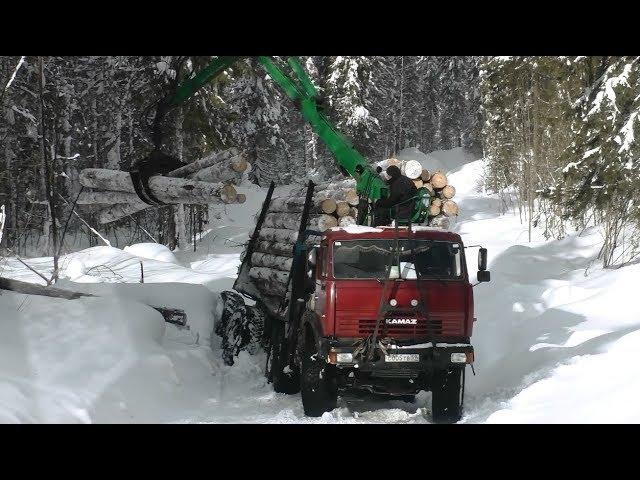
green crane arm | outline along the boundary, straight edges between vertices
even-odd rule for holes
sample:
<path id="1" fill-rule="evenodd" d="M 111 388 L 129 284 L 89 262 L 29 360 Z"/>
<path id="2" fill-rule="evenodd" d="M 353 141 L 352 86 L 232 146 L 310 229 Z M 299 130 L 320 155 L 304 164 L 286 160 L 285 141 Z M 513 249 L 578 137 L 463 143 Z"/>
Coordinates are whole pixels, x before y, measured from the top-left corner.
<path id="1" fill-rule="evenodd" d="M 292 72 L 287 72 L 277 63 L 273 57 L 261 56 L 257 58 L 260 64 L 274 81 L 279 85 L 286 94 L 297 106 L 314 131 L 322 140 L 334 155 L 342 171 L 356 179 L 358 194 L 373 201 L 388 196 L 388 190 L 385 182 L 373 169 L 367 159 L 356 150 L 350 141 L 339 132 L 321 110 L 317 98 L 317 92 L 312 82 L 296 57 L 287 57 L 287 64 Z M 186 101 L 206 84 L 216 78 L 234 63 L 244 57 L 228 56 L 222 56 L 215 59 L 193 77 L 183 82 L 176 90 L 175 94 L 167 100 L 167 108 L 175 107 Z"/>

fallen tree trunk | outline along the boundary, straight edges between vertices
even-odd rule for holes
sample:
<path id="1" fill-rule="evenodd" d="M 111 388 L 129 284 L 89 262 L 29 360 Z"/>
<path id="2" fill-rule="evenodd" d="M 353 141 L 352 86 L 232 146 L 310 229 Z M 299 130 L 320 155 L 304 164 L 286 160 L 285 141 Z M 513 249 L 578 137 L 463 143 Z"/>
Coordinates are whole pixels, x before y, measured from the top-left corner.
<path id="1" fill-rule="evenodd" d="M 0 277 L 0 289 L 22 294 L 43 296 L 68 300 L 73 300 L 85 297 L 97 297 L 96 295 L 66 290 L 48 286 L 44 286 L 2 277 Z M 180 325 L 186 325 L 187 317 L 184 310 L 172 307 L 148 305 L 163 315 L 164 321 Z"/>
<path id="2" fill-rule="evenodd" d="M 234 203 L 237 195 L 235 188 L 230 185 L 214 184 L 191 180 L 161 176 L 154 176 L 149 179 L 148 185 L 152 194 L 161 201 L 171 204 L 186 203 L 198 203 L 202 204 L 217 203 Z M 103 190 L 117 191 L 134 194 L 136 193 L 129 173 L 121 171 L 89 168 L 81 171 L 79 177 L 81 186 Z"/>

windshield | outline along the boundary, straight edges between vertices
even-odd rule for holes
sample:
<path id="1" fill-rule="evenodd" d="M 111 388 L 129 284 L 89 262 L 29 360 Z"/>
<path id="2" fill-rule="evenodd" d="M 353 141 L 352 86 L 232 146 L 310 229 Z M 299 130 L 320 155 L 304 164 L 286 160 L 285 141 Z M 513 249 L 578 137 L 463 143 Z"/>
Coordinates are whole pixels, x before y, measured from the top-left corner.
<path id="1" fill-rule="evenodd" d="M 333 251 L 333 274 L 335 279 L 385 279 L 391 262 L 389 278 L 417 279 L 416 268 L 421 278 L 460 278 L 462 274 L 460 244 L 451 242 L 424 240 L 398 240 L 397 255 L 394 256 L 396 240 L 361 240 L 335 241 Z"/>

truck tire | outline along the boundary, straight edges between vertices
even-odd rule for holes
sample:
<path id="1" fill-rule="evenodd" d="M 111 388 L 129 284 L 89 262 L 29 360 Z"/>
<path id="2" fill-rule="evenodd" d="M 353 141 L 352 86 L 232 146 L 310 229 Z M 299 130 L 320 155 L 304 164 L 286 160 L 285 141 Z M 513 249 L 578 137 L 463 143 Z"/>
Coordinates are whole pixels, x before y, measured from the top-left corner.
<path id="1" fill-rule="evenodd" d="M 304 345 L 302 354 L 301 387 L 301 392 L 303 407 L 306 416 L 317 417 L 336 408 L 337 402 L 337 387 L 333 373 L 324 359 L 320 357 L 313 333 L 309 330 L 305 329 Z"/>
<path id="2" fill-rule="evenodd" d="M 432 414 L 434 423 L 455 423 L 460 420 L 462 416 L 462 412 L 464 388 L 464 368 L 454 367 L 439 371 L 434 373 L 432 389 Z"/>
<path id="3" fill-rule="evenodd" d="M 298 368 L 288 368 L 287 362 L 282 360 L 286 353 L 284 342 L 284 325 L 280 322 L 274 322 L 272 325 L 272 331 L 268 361 L 268 379 L 272 382 L 275 393 L 294 394 L 300 392 L 300 376 Z"/>

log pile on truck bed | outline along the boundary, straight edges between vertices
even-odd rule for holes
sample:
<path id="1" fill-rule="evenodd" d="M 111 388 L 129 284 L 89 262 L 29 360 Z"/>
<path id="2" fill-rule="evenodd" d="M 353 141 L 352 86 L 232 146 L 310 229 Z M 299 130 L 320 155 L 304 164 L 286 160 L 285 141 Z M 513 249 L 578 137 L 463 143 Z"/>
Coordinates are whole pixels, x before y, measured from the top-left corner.
<path id="1" fill-rule="evenodd" d="M 255 216 L 257 224 L 262 219 L 261 228 L 253 234 L 257 236 L 251 251 L 245 251 L 243 257 L 250 253 L 248 261 L 248 278 L 242 282 L 246 285 L 248 280 L 253 285 L 246 288 L 255 289 L 251 294 L 266 301 L 268 309 L 275 311 L 280 302 L 287 296 L 290 287 L 288 283 L 293 260 L 294 245 L 298 238 L 301 227 L 308 185 L 293 188 L 287 196 L 275 196 L 270 198 L 265 211 Z M 329 182 L 315 186 L 309 209 L 308 220 L 302 230 L 312 230 L 322 232 L 333 227 L 356 224 L 356 206 L 358 202 L 358 196 L 355 190 L 355 180 L 349 179 L 336 182 Z M 305 240 L 310 244 L 319 242 L 319 236 L 313 235 Z"/>
<path id="2" fill-rule="evenodd" d="M 162 175 L 152 176 L 148 182 L 148 188 L 157 199 L 166 204 L 220 204 L 243 203 L 246 199 L 244 194 L 238 194 L 234 186 L 240 183 L 243 174 L 249 166 L 244 154 L 235 148 L 214 153 Z M 106 169 L 91 168 L 80 171 L 79 182 L 84 188 L 78 199 L 77 204 L 88 208 L 97 213 L 98 223 L 103 224 L 112 222 L 150 207 L 137 194 L 129 172 Z"/>
<path id="3" fill-rule="evenodd" d="M 376 164 L 385 171 L 387 167 L 394 165 L 398 166 L 403 174 L 412 179 L 418 189 L 422 188 L 426 189 L 431 198 L 428 215 L 429 219 L 429 225 L 445 228 L 449 227 L 449 218 L 457 216 L 459 212 L 458 204 L 453 200 L 456 190 L 454 186 L 449 184 L 446 174 L 439 170 L 432 172 L 423 168 L 419 161 L 413 160 L 399 160 L 395 158 L 391 158 Z"/>
<path id="4" fill-rule="evenodd" d="M 295 186 L 287 195 L 267 197 L 263 210 L 255 216 L 256 223 L 261 223 L 259 228 L 254 233 L 255 238 L 251 249 L 247 248 L 242 256 L 246 264 L 246 271 L 240 271 L 239 284 L 243 285 L 242 289 L 249 294 L 266 302 L 268 309 L 274 312 L 290 290 L 289 280 L 294 254 L 294 245 L 299 235 L 308 185 Z M 344 179 L 315 184 L 311 199 L 307 225 L 302 230 L 306 229 L 321 232 L 333 227 L 344 227 L 356 224 L 358 199 L 355 179 Z M 452 199 L 455 194 L 455 188 L 449 184 L 446 175 L 440 171 L 430 173 L 417 161 L 400 162 L 394 158 L 378 163 L 384 170 L 388 165 L 395 164 L 400 165 L 403 173 L 413 179 L 417 187 L 426 189 L 430 194 L 429 225 L 445 228 L 449 228 L 449 219 L 458 214 L 458 206 Z M 319 243 L 319 237 L 312 236 L 306 239 L 308 243 Z"/>

